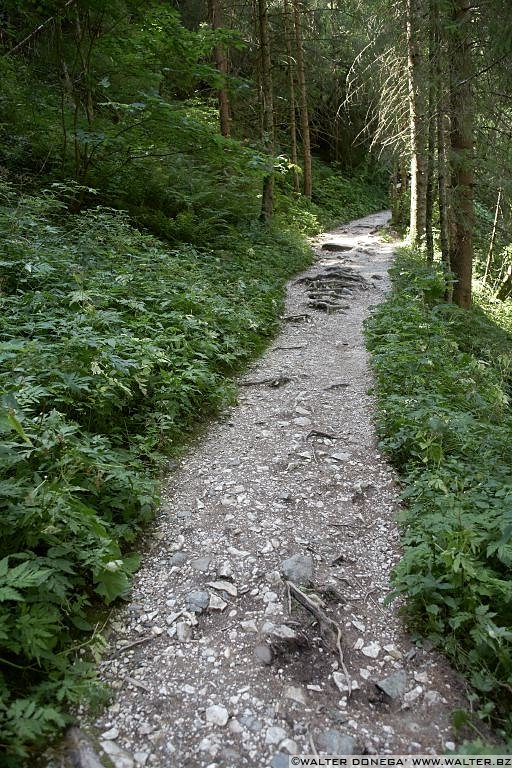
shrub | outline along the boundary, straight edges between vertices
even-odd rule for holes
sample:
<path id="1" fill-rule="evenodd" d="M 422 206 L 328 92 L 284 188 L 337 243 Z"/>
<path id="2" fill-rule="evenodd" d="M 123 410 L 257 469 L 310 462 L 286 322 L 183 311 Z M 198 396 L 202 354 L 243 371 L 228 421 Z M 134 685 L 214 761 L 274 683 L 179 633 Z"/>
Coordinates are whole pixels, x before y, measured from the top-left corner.
<path id="1" fill-rule="evenodd" d="M 400 515 L 405 552 L 394 573 L 395 594 L 406 594 L 410 622 L 440 645 L 458 667 L 464 671 L 478 692 L 489 699 L 487 714 L 496 706 L 500 717 L 507 727 L 510 685 L 512 681 L 512 585 L 509 578 L 512 554 L 512 472 L 510 449 L 512 438 L 512 417 L 501 371 L 495 359 L 482 359 L 486 338 L 501 338 L 491 320 L 478 310 L 468 314 L 455 307 L 436 303 L 443 290 L 443 279 L 437 267 L 421 265 L 417 255 L 402 252 L 393 271 L 394 291 L 367 323 L 367 336 L 377 380 L 378 424 L 385 448 L 401 472 L 406 505 Z M 473 330 L 468 343 L 468 328 Z"/>

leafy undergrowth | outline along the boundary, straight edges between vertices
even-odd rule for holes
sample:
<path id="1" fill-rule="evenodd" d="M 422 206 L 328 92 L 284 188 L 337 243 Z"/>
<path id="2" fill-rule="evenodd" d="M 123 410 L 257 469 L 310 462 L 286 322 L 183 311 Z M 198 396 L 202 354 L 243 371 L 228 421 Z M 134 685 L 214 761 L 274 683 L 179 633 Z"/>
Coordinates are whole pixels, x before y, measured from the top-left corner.
<path id="1" fill-rule="evenodd" d="M 512 583 L 509 576 L 512 563 L 512 419 L 508 396 L 511 369 L 512 307 L 487 300 L 467 313 L 443 302 L 444 281 L 436 266 L 429 266 L 408 250 L 398 256 L 393 272 L 394 291 L 367 323 L 367 336 L 377 380 L 378 424 L 385 448 L 403 476 L 405 507 L 400 515 L 405 553 L 394 573 L 395 594 L 406 594 L 409 619 L 421 633 L 432 638 L 466 675 L 484 703 L 480 709 L 480 717 L 491 717 L 507 734 L 511 734 L 512 636 Z"/>
<path id="2" fill-rule="evenodd" d="M 291 187 L 282 183 L 278 185 L 276 194 L 277 206 L 277 223 L 286 226 L 288 222 L 293 221 L 296 228 L 305 235 L 312 235 L 322 230 L 332 228 L 341 221 L 345 222 L 362 217 L 373 211 L 381 210 L 387 207 L 389 201 L 384 187 L 373 182 L 363 173 L 358 176 L 349 178 L 316 160 L 313 164 L 314 182 L 314 189 L 311 201 L 299 195 L 290 194 Z"/>
<path id="3" fill-rule="evenodd" d="M 101 701 L 104 693 L 95 680 L 95 665 L 104 643 L 95 619 L 98 601 L 108 604 L 129 593 L 131 575 L 137 567 L 136 539 L 158 505 L 158 475 L 171 451 L 180 449 L 192 427 L 234 397 L 230 376 L 261 351 L 278 326 L 285 280 L 308 264 L 312 255 L 301 234 L 309 205 L 294 202 L 298 217 L 293 230 L 283 224 L 269 231 L 256 224 L 213 236 L 201 247 L 186 241 L 171 245 L 133 227 L 126 213 L 99 206 L 71 216 L 62 200 L 77 193 L 58 184 L 55 191 L 22 197 L 4 184 L 0 204 L 0 227 L 4 244 L 0 267 L 0 435 L 0 494 L 3 509 L 0 554 L 0 748 L 8 753 L 7 764 L 18 766 L 29 751 L 57 732 L 66 721 L 66 713 L 77 703 Z"/>

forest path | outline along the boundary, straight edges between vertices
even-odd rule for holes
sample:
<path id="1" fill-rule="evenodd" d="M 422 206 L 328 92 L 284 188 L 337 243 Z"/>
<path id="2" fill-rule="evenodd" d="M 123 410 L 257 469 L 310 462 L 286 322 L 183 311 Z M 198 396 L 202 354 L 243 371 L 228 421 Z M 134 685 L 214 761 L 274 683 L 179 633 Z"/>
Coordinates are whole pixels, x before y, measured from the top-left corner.
<path id="1" fill-rule="evenodd" d="M 288 767 L 288 753 L 426 753 L 443 751 L 451 743 L 450 711 L 465 705 L 463 684 L 443 659 L 433 652 L 416 646 L 404 630 L 396 605 L 382 605 L 389 588 L 389 570 L 399 557 L 399 537 L 395 519 L 398 503 L 393 471 L 378 451 L 373 424 L 374 410 L 362 325 L 371 306 L 383 300 L 393 245 L 380 239 L 377 231 L 389 217 L 381 212 L 315 238 L 316 265 L 290 283 L 282 332 L 241 382 L 239 402 L 205 436 L 170 478 L 163 504 L 128 606 L 117 614 L 112 624 L 111 652 L 102 665 L 102 676 L 114 687 L 114 702 L 97 722 L 102 744 L 116 768 L 136 766 Z M 307 595 L 316 594 L 324 601 L 324 642 L 311 612 L 289 597 L 283 569 L 291 580 L 308 584 Z M 340 627 L 343 664 L 336 648 L 336 627 L 325 620 L 326 615 Z M 352 689 L 348 697 L 345 667 Z"/>

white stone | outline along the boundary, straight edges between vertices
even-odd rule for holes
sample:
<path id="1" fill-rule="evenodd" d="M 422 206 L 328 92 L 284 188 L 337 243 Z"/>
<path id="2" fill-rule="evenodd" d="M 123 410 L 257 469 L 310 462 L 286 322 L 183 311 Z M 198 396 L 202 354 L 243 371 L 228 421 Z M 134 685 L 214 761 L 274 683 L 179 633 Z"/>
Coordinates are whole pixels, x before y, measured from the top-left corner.
<path id="1" fill-rule="evenodd" d="M 113 727 L 105 732 L 101 735 L 101 738 L 108 741 L 117 739 L 119 735 L 119 731 L 117 728 Z"/>
<path id="2" fill-rule="evenodd" d="M 238 593 L 237 587 L 229 581 L 223 580 L 218 580 L 220 581 L 207 582 L 207 586 L 208 586 L 219 591 L 224 591 L 233 597 L 237 597 Z"/>
<path id="3" fill-rule="evenodd" d="M 229 714 L 227 710 L 223 707 L 219 705 L 212 705 L 206 709 L 206 718 L 207 722 L 224 727 L 227 723 L 229 718 Z"/>
<path id="4" fill-rule="evenodd" d="M 305 705 L 307 704 L 307 698 L 305 693 L 303 689 L 299 687 L 295 686 L 287 686 L 284 690 L 283 694 L 285 698 L 290 699 L 298 703 Z"/>
<path id="5" fill-rule="evenodd" d="M 131 755 L 120 747 L 114 741 L 106 740 L 100 742 L 100 746 L 107 755 L 115 768 L 134 768 L 134 761 Z"/>
<path id="6" fill-rule="evenodd" d="M 243 727 L 237 719 L 234 719 L 229 722 L 229 726 L 228 727 L 230 732 L 234 734 L 239 734 L 243 731 Z"/>
<path id="7" fill-rule="evenodd" d="M 268 728 L 265 736 L 265 744 L 277 744 L 283 740 L 287 737 L 287 732 L 282 728 L 277 726 L 273 726 Z"/>
<path id="8" fill-rule="evenodd" d="M 344 674 L 340 672 L 333 672 L 333 678 L 334 682 L 341 693 L 348 693 L 349 689 L 346 678 Z M 360 686 L 356 680 L 351 680 L 351 691 L 358 690 Z"/>
<path id="9" fill-rule="evenodd" d="M 241 626 L 244 631 L 249 632 L 256 632 L 258 631 L 256 621 L 254 620 L 247 620 L 241 622 Z"/>
<path id="10" fill-rule="evenodd" d="M 296 755 L 298 752 L 298 747 L 295 741 L 287 738 L 282 741 L 279 745 L 279 749 L 286 752 L 291 755 Z"/>
<path id="11" fill-rule="evenodd" d="M 176 625 L 176 631 L 177 637 L 180 642 L 189 642 L 192 638 L 192 627 L 186 622 L 178 622 Z"/>
<path id="12" fill-rule="evenodd" d="M 209 607 L 212 610 L 217 610 L 222 611 L 226 608 L 228 604 L 223 600 L 218 595 L 210 594 Z"/>
<path id="13" fill-rule="evenodd" d="M 366 657 L 376 659 L 379 655 L 381 648 L 380 644 L 374 641 L 367 644 L 369 645 L 361 647 L 361 651 Z"/>

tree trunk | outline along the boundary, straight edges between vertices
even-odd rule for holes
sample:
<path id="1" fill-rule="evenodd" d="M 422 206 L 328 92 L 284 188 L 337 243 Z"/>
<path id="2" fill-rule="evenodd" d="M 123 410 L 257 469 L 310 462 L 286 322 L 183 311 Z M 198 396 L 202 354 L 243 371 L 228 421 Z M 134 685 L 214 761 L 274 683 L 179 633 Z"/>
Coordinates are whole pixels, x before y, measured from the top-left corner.
<path id="1" fill-rule="evenodd" d="M 263 145 L 269 156 L 269 163 L 273 163 L 274 143 L 273 89 L 272 82 L 271 57 L 268 18 L 267 0 L 258 0 L 258 13 L 260 52 L 261 86 L 261 97 L 263 132 Z M 264 177 L 263 182 L 262 205 L 260 219 L 266 223 L 270 223 L 273 213 L 273 198 L 274 176 L 273 168 L 270 168 Z"/>
<path id="2" fill-rule="evenodd" d="M 408 74 L 409 109 L 410 119 L 411 167 L 411 198 L 410 221 L 410 239 L 413 244 L 421 245 L 425 238 L 426 220 L 426 163 L 425 152 L 426 138 L 425 101 L 422 82 L 422 64 L 420 48 L 421 24 L 421 0 L 406 0 L 407 20 Z"/>
<path id="3" fill-rule="evenodd" d="M 228 92 L 225 85 L 218 90 L 218 94 L 220 127 L 221 134 L 226 137 L 230 137 L 230 109 Z M 217 0 L 208 0 L 208 9 L 211 27 L 215 31 L 223 26 L 222 13 L 222 9 L 218 4 Z M 228 71 L 228 64 L 225 50 L 223 45 L 219 44 L 215 46 L 214 55 L 216 67 L 221 76 L 225 79 Z"/>
<path id="4" fill-rule="evenodd" d="M 512 266 L 510 266 L 505 277 L 502 282 L 496 296 L 500 300 L 504 300 L 511 296 L 512 296 Z"/>
<path id="5" fill-rule="evenodd" d="M 453 301 L 462 307 L 469 307 L 471 303 L 473 248 L 473 224 L 474 220 L 473 199 L 473 102 L 471 86 L 472 68 L 470 34 L 471 21 L 470 16 L 470 0 L 452 0 L 453 13 L 449 33 L 449 51 L 452 68 L 451 73 L 451 151 L 452 173 L 452 212 L 454 224 L 454 236 L 450 245 L 450 258 L 451 268 L 456 280 L 453 292 Z"/>
<path id="6" fill-rule="evenodd" d="M 438 7 L 436 7 L 436 23 L 437 55 L 436 76 L 437 108 L 437 141 L 438 175 L 437 181 L 438 187 L 438 197 L 440 221 L 440 244 L 442 261 L 445 274 L 451 272 L 450 259 L 450 212 L 448 195 L 449 181 L 448 134 L 447 122 L 448 118 L 447 91 L 445 83 L 449 77 L 446 73 L 444 51 L 439 29 L 439 14 Z"/>
<path id="7" fill-rule="evenodd" d="M 495 242 L 496 238 L 497 228 L 498 221 L 502 195 L 502 188 L 499 188 L 498 193 L 494 218 L 486 264 L 483 280 L 486 282 L 489 274 L 492 262 Z"/>
<path id="8" fill-rule="evenodd" d="M 309 118 L 308 111 L 304 56 L 302 37 L 302 27 L 299 0 L 292 0 L 293 4 L 296 46 L 298 78 L 301 108 L 301 125 L 303 149 L 303 192 L 306 197 L 311 198 L 312 194 L 312 169 Z"/>
<path id="9" fill-rule="evenodd" d="M 290 148 L 291 152 L 291 161 L 296 167 L 298 164 L 296 118 L 295 80 L 290 33 L 290 27 L 293 28 L 293 18 L 290 25 L 288 0 L 284 0 L 284 32 L 286 43 L 288 73 L 289 91 Z M 294 186 L 295 191 L 299 192 L 299 175 L 295 168 L 293 172 Z"/>
<path id="10" fill-rule="evenodd" d="M 435 156 L 436 144 L 436 128 L 437 124 L 436 117 L 438 108 L 436 102 L 436 72 L 435 67 L 436 53 L 436 17 L 435 0 L 429 0 L 429 46 L 428 59 L 429 63 L 428 72 L 429 76 L 428 95 L 428 139 L 427 162 L 426 195 L 426 209 L 425 213 L 426 227 L 425 240 L 426 244 L 427 262 L 433 263 L 434 257 L 433 220 L 434 198 Z"/>

